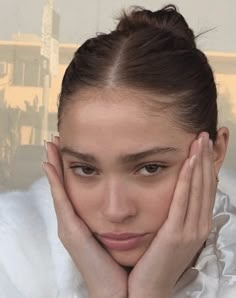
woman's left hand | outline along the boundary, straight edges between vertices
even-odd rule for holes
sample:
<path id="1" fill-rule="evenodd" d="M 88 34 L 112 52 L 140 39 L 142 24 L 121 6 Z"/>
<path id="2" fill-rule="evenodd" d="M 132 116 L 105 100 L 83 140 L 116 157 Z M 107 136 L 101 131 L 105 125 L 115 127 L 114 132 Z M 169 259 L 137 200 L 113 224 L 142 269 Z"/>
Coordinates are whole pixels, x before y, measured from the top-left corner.
<path id="1" fill-rule="evenodd" d="M 212 213 L 216 191 L 216 175 L 213 164 L 213 154 L 212 141 L 209 141 L 209 136 L 207 132 L 203 132 L 199 135 L 198 140 L 194 140 L 190 150 L 189 158 L 185 160 L 184 164 L 180 172 L 167 219 L 156 235 L 149 248 L 138 262 L 130 273 L 128 283 L 129 297 L 168 298 L 172 297 L 173 290 L 178 280 L 185 270 L 190 266 L 197 254 L 204 244 L 211 230 L 212 220 Z"/>

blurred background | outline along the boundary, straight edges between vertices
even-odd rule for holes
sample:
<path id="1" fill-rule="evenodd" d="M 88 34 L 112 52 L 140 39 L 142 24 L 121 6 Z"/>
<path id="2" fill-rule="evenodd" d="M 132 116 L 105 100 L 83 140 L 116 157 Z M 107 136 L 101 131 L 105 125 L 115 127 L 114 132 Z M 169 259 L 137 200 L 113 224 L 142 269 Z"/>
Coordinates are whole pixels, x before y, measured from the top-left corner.
<path id="1" fill-rule="evenodd" d="M 6 0 L 1 2 L 0 19 L 0 191 L 28 188 L 34 181 L 44 174 L 41 169 L 41 161 L 44 157 L 43 144 L 44 139 L 49 140 L 52 133 L 56 136 L 57 108 L 57 101 L 63 74 L 77 48 L 87 39 L 94 36 L 98 31 L 107 33 L 114 28 L 121 9 L 135 4 L 152 10 L 156 10 L 169 3 L 175 3 L 194 31 L 196 35 L 205 30 L 213 29 L 198 38 L 198 46 L 205 52 L 214 71 L 219 93 L 218 101 L 220 116 L 220 125 L 229 126 L 231 135 L 228 154 L 224 166 L 228 173 L 236 173 L 236 40 L 235 36 L 236 20 L 236 1 L 232 0 L 224 1 L 201 0 L 197 1 L 186 0 L 176 1 L 139 0 L 133 1 L 118 0 L 114 1 L 106 0 L 72 0 L 68 1 L 60 0 Z"/>

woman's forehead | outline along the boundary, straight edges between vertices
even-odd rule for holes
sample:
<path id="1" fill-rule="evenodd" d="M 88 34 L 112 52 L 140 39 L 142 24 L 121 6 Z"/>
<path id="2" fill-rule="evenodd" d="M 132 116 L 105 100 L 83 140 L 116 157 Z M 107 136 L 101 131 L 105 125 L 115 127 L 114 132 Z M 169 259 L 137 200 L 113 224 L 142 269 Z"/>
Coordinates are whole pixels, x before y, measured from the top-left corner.
<path id="1" fill-rule="evenodd" d="M 181 128 L 179 128 L 169 115 L 163 111 L 159 111 L 155 116 L 148 116 L 143 110 L 142 105 L 132 100 L 130 101 L 126 98 L 110 102 L 108 96 L 106 101 L 94 100 L 90 97 L 88 101 L 83 100 L 81 103 L 79 98 L 75 98 L 71 106 L 63 118 L 60 131 L 61 143 L 61 147 L 66 155 L 69 153 L 73 156 L 73 152 L 82 153 L 88 158 L 95 156 L 98 161 L 105 154 L 107 159 L 112 160 L 116 157 L 121 156 L 126 156 L 146 151 L 151 148 L 158 148 L 159 152 L 163 156 L 183 156 L 187 153 L 190 144 L 195 137 L 195 135 L 186 132 Z M 124 158 L 121 160 L 130 160 L 133 158 Z"/>
<path id="2" fill-rule="evenodd" d="M 72 100 L 62 118 L 60 134 L 70 136 L 76 135 L 81 137 L 83 135 L 94 137 L 98 139 L 106 136 L 112 139 L 117 138 L 125 139 L 125 137 L 130 138 L 143 139 L 143 140 L 154 137 L 161 139 L 175 139 L 178 135 L 183 137 L 188 133 L 176 123 L 172 110 L 162 109 L 148 112 L 144 107 L 143 101 L 146 94 L 140 94 L 135 98 L 136 91 L 131 90 L 102 90 L 89 90 L 75 94 Z M 157 97 L 157 106 L 159 99 Z"/>
<path id="3" fill-rule="evenodd" d="M 110 114 L 114 116 L 122 115 L 127 116 L 127 112 L 130 118 L 142 120 L 146 122 L 152 122 L 156 120 L 163 119 L 174 121 L 175 117 L 175 112 L 173 108 L 165 108 L 172 99 L 169 97 L 163 95 L 153 94 L 135 89 L 119 88 L 108 88 L 106 89 L 93 88 L 89 89 L 86 89 L 76 93 L 71 98 L 71 103 L 68 102 L 66 114 L 69 114 L 67 118 L 71 118 L 72 117 L 78 119 L 79 115 L 82 122 L 84 118 L 88 119 L 88 116 L 96 118 L 107 116 Z M 69 119 L 63 119 L 64 121 Z"/>
<path id="4" fill-rule="evenodd" d="M 98 101 L 100 105 L 117 104 L 124 102 L 128 105 L 140 106 L 143 108 L 152 106 L 156 105 L 156 110 L 160 109 L 161 111 L 165 103 L 166 104 L 173 102 L 173 97 L 165 95 L 155 92 L 148 90 L 143 90 L 138 88 L 124 87 L 97 88 L 93 87 L 94 88 L 85 88 L 76 92 L 75 94 L 71 96 L 72 101 L 76 103 L 94 103 Z"/>
<path id="5" fill-rule="evenodd" d="M 114 151 L 115 147 L 117 152 L 136 152 L 137 148 L 141 150 L 152 146 L 181 148 L 185 148 L 194 135 L 186 132 L 177 126 L 175 122 L 170 119 L 165 113 L 160 113 L 155 117 L 148 117 L 138 105 L 129 104 L 124 101 L 117 103 L 100 104 L 99 100 L 94 102 L 90 102 L 74 105 L 64 116 L 60 130 L 60 136 L 64 146 L 69 146 L 73 148 L 82 148 L 84 152 L 89 148 L 109 148 Z"/>
<path id="6" fill-rule="evenodd" d="M 148 116 L 138 104 L 128 103 L 125 101 L 118 103 L 112 103 L 102 104 L 97 101 L 93 102 L 90 102 L 74 105 L 69 108 L 63 118 L 61 130 L 66 130 L 82 132 L 83 130 L 87 130 L 87 132 L 104 133 L 116 133 L 116 136 L 122 134 L 148 134 L 168 134 L 176 133 L 176 131 L 184 133 L 184 131 L 178 128 L 175 122 L 169 117 L 167 113 L 159 112 L 154 116 Z"/>

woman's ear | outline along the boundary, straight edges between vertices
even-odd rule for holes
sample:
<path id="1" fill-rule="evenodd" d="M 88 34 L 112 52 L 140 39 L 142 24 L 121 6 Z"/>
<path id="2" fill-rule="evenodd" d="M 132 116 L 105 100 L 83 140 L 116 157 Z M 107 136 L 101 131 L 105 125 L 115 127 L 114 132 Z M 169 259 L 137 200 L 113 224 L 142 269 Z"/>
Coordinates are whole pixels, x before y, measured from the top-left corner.
<path id="1" fill-rule="evenodd" d="M 218 174 L 222 165 L 227 151 L 229 136 L 229 129 L 225 127 L 221 127 L 217 132 L 217 137 L 215 142 L 213 146 L 214 154 L 214 161 L 216 174 Z"/>

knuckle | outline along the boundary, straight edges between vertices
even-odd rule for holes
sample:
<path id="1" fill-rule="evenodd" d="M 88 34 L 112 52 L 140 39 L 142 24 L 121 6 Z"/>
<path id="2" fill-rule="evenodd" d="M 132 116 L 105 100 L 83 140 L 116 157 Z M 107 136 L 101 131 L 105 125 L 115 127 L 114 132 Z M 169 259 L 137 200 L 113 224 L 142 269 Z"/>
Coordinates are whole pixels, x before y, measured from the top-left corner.
<path id="1" fill-rule="evenodd" d="M 199 186 L 197 184 L 193 183 L 191 187 L 191 193 L 195 195 L 199 195 L 197 196 L 200 197 L 199 192 Z"/>
<path id="2" fill-rule="evenodd" d="M 210 229 L 208 225 L 204 227 L 201 232 L 200 237 L 201 239 L 206 240 L 208 238 L 210 231 Z"/>
<path id="3" fill-rule="evenodd" d="M 207 146 L 203 146 L 202 153 L 203 151 L 203 156 L 206 157 L 210 156 L 210 154 L 209 150 Z"/>
<path id="4" fill-rule="evenodd" d="M 194 243 L 198 241 L 198 235 L 196 231 L 192 231 L 192 232 L 187 234 L 185 241 L 186 243 L 190 244 Z"/>

